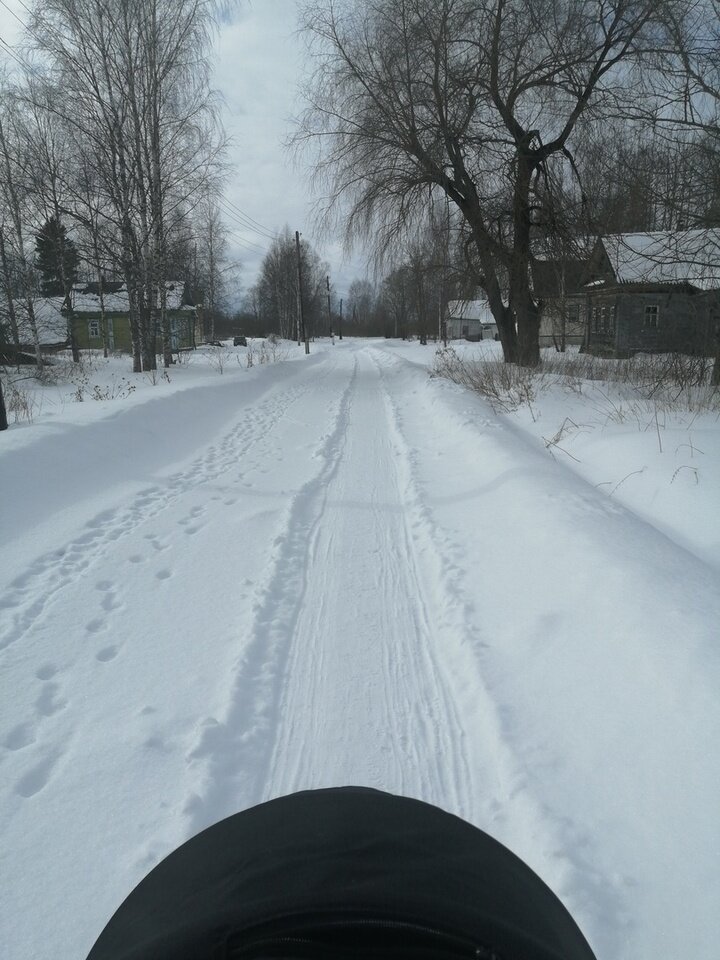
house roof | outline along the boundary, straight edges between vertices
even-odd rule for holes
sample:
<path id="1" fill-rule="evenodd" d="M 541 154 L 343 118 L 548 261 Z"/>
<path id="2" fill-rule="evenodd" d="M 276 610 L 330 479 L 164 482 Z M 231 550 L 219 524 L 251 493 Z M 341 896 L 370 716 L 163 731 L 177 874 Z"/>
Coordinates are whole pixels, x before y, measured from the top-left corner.
<path id="1" fill-rule="evenodd" d="M 100 299 L 96 285 L 84 285 L 74 288 L 72 305 L 75 313 L 100 313 Z M 126 285 L 109 284 L 104 295 L 104 303 L 105 311 L 109 313 L 129 313 L 129 299 Z M 171 310 L 177 310 L 183 307 L 185 284 L 179 280 L 167 280 L 166 285 L 166 309 Z"/>
<path id="2" fill-rule="evenodd" d="M 113 281 L 105 280 L 103 283 L 103 291 L 105 295 L 121 291 L 125 286 L 124 281 Z M 88 282 L 83 285 L 78 284 L 75 288 L 77 292 L 87 294 L 97 294 L 101 285 L 96 281 L 92 282 Z"/>
<path id="3" fill-rule="evenodd" d="M 33 299 L 33 311 L 38 332 L 39 342 L 44 345 L 64 343 L 68 339 L 67 320 L 60 311 L 64 301 L 64 297 L 48 297 Z M 30 343 L 32 338 L 28 315 L 28 309 L 26 301 L 18 299 L 13 301 L 20 337 L 21 343 Z"/>
<path id="4" fill-rule="evenodd" d="M 617 281 L 621 283 L 676 283 L 687 282 L 698 288 L 707 289 L 720 287 L 720 229 L 695 229 L 696 230 L 654 232 L 610 235 L 598 239 L 604 248 Z"/>
<path id="5" fill-rule="evenodd" d="M 496 322 L 493 316 L 488 303 L 486 300 L 450 300 L 447 308 L 449 319 L 477 321 L 482 323 L 493 324 Z"/>

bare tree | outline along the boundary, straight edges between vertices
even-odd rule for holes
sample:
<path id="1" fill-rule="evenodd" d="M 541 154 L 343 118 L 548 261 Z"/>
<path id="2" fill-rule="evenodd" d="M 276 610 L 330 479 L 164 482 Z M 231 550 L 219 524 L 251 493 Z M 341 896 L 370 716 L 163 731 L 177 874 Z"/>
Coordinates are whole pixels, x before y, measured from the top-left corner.
<path id="1" fill-rule="evenodd" d="M 160 330 L 165 363 L 170 363 L 170 333 L 165 310 L 168 236 L 187 212 L 189 198 L 218 173 L 222 141 L 216 121 L 214 96 L 208 82 L 207 52 L 213 25 L 214 4 L 188 0 L 46 0 L 36 3 L 31 36 L 50 63 L 48 82 L 63 95 L 51 103 L 51 109 L 65 120 L 78 142 L 92 153 L 117 230 L 122 271 L 127 284 L 135 370 L 155 366 L 156 334 Z"/>
<path id="2" fill-rule="evenodd" d="M 317 149 L 319 172 L 330 184 L 329 218 L 348 205 L 347 236 L 378 230 L 380 244 L 387 247 L 428 202 L 428 190 L 442 190 L 460 212 L 474 244 L 479 284 L 484 288 L 497 323 L 506 360 L 534 366 L 538 361 L 539 307 L 532 294 L 529 271 L 533 237 L 539 228 L 534 215 L 534 189 L 552 161 L 572 162 L 572 137 L 580 125 L 627 108 L 635 95 L 631 71 L 640 60 L 658 9 L 657 0 L 410 0 L 372 0 L 361 8 L 347 0 L 325 0 L 307 5 L 304 26 L 315 42 L 319 66 L 306 92 L 308 103 L 296 141 Z"/>
<path id="3" fill-rule="evenodd" d="M 2 230 L 3 237 L 0 246 L 0 262 L 2 266 L 9 314 L 19 344 L 21 327 L 27 326 L 35 351 L 37 368 L 42 369 L 42 356 L 34 303 L 35 283 L 32 259 L 28 246 L 27 226 L 29 217 L 28 211 L 27 171 L 29 160 L 27 151 L 22 149 L 22 138 L 19 132 L 20 122 L 16 105 L 6 90 L 4 99 L 0 105 L 0 191 L 7 218 Z M 15 277 L 21 295 L 24 316 L 19 316 L 13 300 L 13 279 L 10 272 L 10 259 L 8 255 L 8 246 L 16 265 Z"/>
<path id="4" fill-rule="evenodd" d="M 695 135 L 694 145 L 697 156 L 704 157 L 706 176 L 699 186 L 705 202 L 704 214 L 700 212 L 701 225 L 714 224 L 720 215 L 718 192 L 720 177 L 720 0 L 692 0 L 680 8 L 670 7 L 666 12 L 667 42 L 660 55 L 663 81 L 655 89 L 658 105 L 653 118 L 664 137 L 674 144 L 685 141 L 688 133 Z M 715 290 L 710 311 L 715 356 L 711 379 L 712 386 L 720 386 L 720 303 Z M 716 273 L 720 261 L 720 250 L 709 233 L 704 258 Z"/>
<path id="5" fill-rule="evenodd" d="M 197 248 L 200 266 L 201 285 L 204 291 L 204 313 L 207 318 L 206 334 L 212 342 L 216 339 L 216 322 L 218 311 L 224 307 L 225 301 L 227 269 L 233 266 L 227 263 L 228 241 L 228 231 L 216 200 L 211 196 L 197 209 L 194 221 L 197 239 Z"/>
<path id="6" fill-rule="evenodd" d="M 298 269 L 296 245 L 293 233 L 287 225 L 272 242 L 262 263 L 254 294 L 258 313 L 267 329 L 279 333 L 281 337 L 290 339 L 298 334 Z M 320 259 L 310 244 L 303 238 L 300 242 L 301 271 L 303 287 L 303 306 L 307 336 L 314 336 L 316 331 L 325 328 L 325 285 L 328 268 Z"/>

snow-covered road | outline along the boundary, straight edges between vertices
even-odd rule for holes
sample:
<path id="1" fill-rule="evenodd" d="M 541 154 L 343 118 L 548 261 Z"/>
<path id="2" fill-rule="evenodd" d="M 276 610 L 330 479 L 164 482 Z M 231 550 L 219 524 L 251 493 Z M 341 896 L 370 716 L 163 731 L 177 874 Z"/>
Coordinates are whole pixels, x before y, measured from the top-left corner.
<path id="1" fill-rule="evenodd" d="M 151 866 L 190 835 L 241 808 L 301 788 L 357 783 L 420 797 L 473 821 L 523 857 L 565 901 L 601 960 L 648 960 L 679 955 L 715 960 L 719 941 L 720 713 L 720 591 L 714 571 L 556 461 L 473 395 L 429 376 L 386 344 L 348 341 L 304 360 L 254 370 L 241 380 L 224 380 L 22 445 L 0 461 L 3 488 L 0 584 L 0 881 L 0 942 L 6 960 L 83 958 L 112 911 Z"/>

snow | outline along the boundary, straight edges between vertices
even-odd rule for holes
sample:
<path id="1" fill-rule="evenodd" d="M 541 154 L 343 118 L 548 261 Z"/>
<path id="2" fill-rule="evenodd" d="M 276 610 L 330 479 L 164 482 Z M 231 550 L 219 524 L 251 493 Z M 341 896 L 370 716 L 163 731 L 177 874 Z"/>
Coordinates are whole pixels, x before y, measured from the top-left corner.
<path id="1" fill-rule="evenodd" d="M 678 282 L 688 282 L 701 289 L 708 290 L 717 289 L 720 284 L 720 229 L 695 229 L 693 230 L 622 234 L 603 236 L 601 239 L 619 282 L 669 283 Z"/>
<path id="2" fill-rule="evenodd" d="M 40 344 L 61 344 L 67 340 L 67 318 L 62 314 L 61 309 L 64 301 L 64 297 L 50 297 L 46 298 L 36 298 L 32 301 L 33 305 L 33 311 Z M 24 342 L 31 343 L 31 337 L 27 302 L 19 299 L 14 301 L 17 322 Z"/>
<path id="3" fill-rule="evenodd" d="M 3 833 L 1 939 L 5 959 L 83 957 L 118 904 L 157 861 L 204 826 L 262 800 L 307 787 L 359 783 L 425 799 L 476 823 L 525 859 L 563 899 L 601 960 L 648 960 L 675 955 L 714 960 L 720 939 L 718 853 L 720 545 L 720 427 L 710 414 L 645 423 L 646 410 L 615 417 L 592 389 L 574 396 L 551 388 L 514 414 L 500 414 L 461 386 L 428 377 L 432 346 L 347 340 L 314 344 L 309 358 L 291 345 L 292 361 L 245 368 L 245 348 L 210 351 L 154 383 L 111 362 L 89 371 L 82 404 L 67 385 L 38 390 L 35 418 L 0 435 L 0 648 L 0 821 Z M 91 401 L 93 380 L 109 398 Z"/>
<path id="4" fill-rule="evenodd" d="M 97 293 L 87 292 L 82 286 L 78 286 L 73 293 L 73 308 L 76 313 L 100 313 L 100 298 Z M 127 288 L 105 293 L 103 298 L 105 311 L 110 312 L 128 313 L 129 309 L 129 298 Z M 166 298 L 166 309 L 171 310 L 183 309 L 183 297 L 185 286 L 182 280 L 169 280 L 165 282 Z M 185 309 L 193 310 L 196 308 L 186 306 Z"/>

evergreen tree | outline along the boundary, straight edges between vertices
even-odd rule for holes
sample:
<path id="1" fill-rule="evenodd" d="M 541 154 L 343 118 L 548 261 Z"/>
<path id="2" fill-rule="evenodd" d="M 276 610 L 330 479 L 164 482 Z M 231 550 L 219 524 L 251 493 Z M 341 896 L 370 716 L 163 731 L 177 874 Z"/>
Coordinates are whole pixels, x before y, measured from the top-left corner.
<path id="1" fill-rule="evenodd" d="M 50 217 L 36 236 L 36 265 L 43 278 L 41 286 L 44 296 L 68 296 L 76 280 L 79 259 L 75 245 L 67 236 L 66 228 L 57 217 Z"/>

